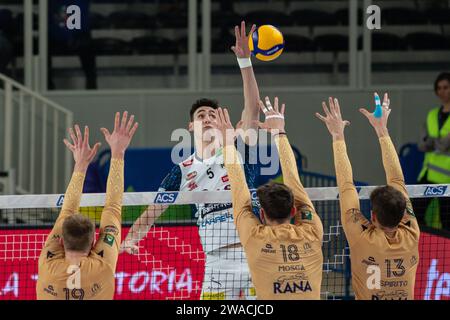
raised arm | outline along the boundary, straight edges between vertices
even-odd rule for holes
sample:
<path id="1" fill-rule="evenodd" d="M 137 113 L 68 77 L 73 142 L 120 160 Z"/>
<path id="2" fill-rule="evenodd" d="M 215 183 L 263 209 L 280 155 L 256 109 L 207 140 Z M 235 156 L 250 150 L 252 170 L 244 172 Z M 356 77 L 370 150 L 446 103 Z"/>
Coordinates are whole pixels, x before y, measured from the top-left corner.
<path id="1" fill-rule="evenodd" d="M 316 112 L 316 116 L 325 123 L 327 128 L 333 139 L 333 150 L 336 176 L 339 192 L 339 196 L 341 215 L 341 221 L 348 241 L 350 246 L 356 244 L 361 234 L 369 224 L 367 220 L 360 211 L 360 205 L 358 195 L 353 180 L 352 168 L 347 153 L 344 132 L 345 127 L 349 125 L 349 121 L 343 121 L 338 100 L 329 97 L 329 110 L 325 102 L 322 103 L 325 117 Z"/>
<path id="2" fill-rule="evenodd" d="M 260 99 L 259 94 L 259 90 L 251 62 L 251 52 L 248 45 L 249 36 L 255 31 L 256 27 L 257 26 L 253 25 L 248 35 L 246 33 L 245 21 L 241 21 L 241 27 L 235 26 L 235 31 L 236 43 L 231 49 L 236 55 L 240 68 L 243 82 L 244 100 L 244 110 L 242 114 L 242 128 L 244 133 L 249 129 L 257 129 L 259 116 L 259 108 L 258 104 Z M 243 140 L 248 143 L 248 140 Z"/>
<path id="3" fill-rule="evenodd" d="M 245 175 L 234 144 L 234 129 L 231 123 L 227 109 L 220 108 L 216 111 L 217 115 L 217 125 L 222 134 L 222 138 L 224 139 L 224 161 L 231 187 L 233 211 L 233 218 L 242 244 L 245 246 L 251 235 L 252 229 L 260 223 L 252 211 L 251 198 L 249 190 L 246 182 Z"/>
<path id="4" fill-rule="evenodd" d="M 414 214 L 413 209 L 406 187 L 404 177 L 397 152 L 390 137 L 387 125 L 388 119 L 391 112 L 390 105 L 390 100 L 388 94 L 386 93 L 383 100 L 382 116 L 378 119 L 371 113 L 365 109 L 361 108 L 360 111 L 369 121 L 369 122 L 375 130 L 381 147 L 383 164 L 385 171 L 387 183 L 389 185 L 401 192 L 405 197 L 407 201 L 407 209 L 405 213 L 404 221 L 408 221 L 411 216 L 416 220 Z M 418 227 L 417 222 L 414 220 L 414 227 Z M 378 97 L 377 92 L 374 96 Z"/>
<path id="5" fill-rule="evenodd" d="M 75 163 L 73 173 L 65 194 L 62 208 L 53 228 L 48 237 L 45 246 L 46 246 L 53 240 L 59 240 L 62 233 L 62 226 L 66 217 L 70 215 L 78 212 L 86 173 L 88 167 L 90 163 L 95 156 L 100 145 L 100 143 L 96 143 L 92 149 L 89 145 L 89 129 L 86 125 L 84 133 L 84 139 L 78 125 L 75 125 L 75 132 L 71 127 L 68 131 L 72 141 L 71 144 L 67 139 L 63 139 L 66 146 L 73 154 Z"/>
<path id="6" fill-rule="evenodd" d="M 121 240 L 121 212 L 124 187 L 124 155 L 138 126 L 134 121 L 134 115 L 127 119 L 128 113 L 124 112 L 122 119 L 120 121 L 120 113 L 116 112 L 114 130 L 111 134 L 105 127 L 101 129 L 111 149 L 111 162 L 108 176 L 105 205 L 101 218 L 99 239 L 93 250 L 115 269 Z"/>
<path id="7" fill-rule="evenodd" d="M 319 217 L 316 213 L 313 205 L 300 180 L 295 157 L 285 131 L 285 103 L 279 108 L 278 96 L 274 98 L 274 107 L 267 96 L 264 104 L 261 100 L 259 103 L 261 109 L 265 116 L 264 126 L 274 137 L 278 151 L 281 165 L 284 184 L 292 190 L 294 196 L 295 206 L 297 210 L 295 217 L 295 224 L 308 223 L 313 223 L 322 234 L 323 227 Z"/>

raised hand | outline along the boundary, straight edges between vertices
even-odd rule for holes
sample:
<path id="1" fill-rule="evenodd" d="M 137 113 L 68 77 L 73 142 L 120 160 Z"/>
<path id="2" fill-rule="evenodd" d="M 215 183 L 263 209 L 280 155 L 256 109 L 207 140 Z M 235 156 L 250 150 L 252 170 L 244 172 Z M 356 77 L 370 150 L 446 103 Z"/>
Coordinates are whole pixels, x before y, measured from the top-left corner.
<path id="1" fill-rule="evenodd" d="M 226 108 L 220 108 L 216 109 L 216 116 L 217 114 L 216 121 L 217 129 L 221 132 L 221 137 L 224 141 L 223 140 L 223 145 L 230 145 L 234 144 L 235 132 L 235 131 L 231 122 L 228 111 Z"/>
<path id="2" fill-rule="evenodd" d="M 239 30 L 239 26 L 235 26 L 235 35 L 236 39 L 235 46 L 232 46 L 231 49 L 235 54 L 238 58 L 249 58 L 251 54 L 250 47 L 249 49 L 248 43 L 249 37 L 256 29 L 256 25 L 253 25 L 247 37 L 246 28 L 245 21 L 243 21 L 242 20 L 240 29 Z"/>
<path id="3" fill-rule="evenodd" d="M 126 241 L 123 241 L 119 249 L 119 253 L 121 253 L 125 252 L 132 255 L 138 255 L 139 253 L 139 247 L 131 241 L 130 241 L 124 240 Z"/>
<path id="4" fill-rule="evenodd" d="M 350 122 L 342 119 L 339 103 L 338 99 L 330 97 L 329 100 L 329 110 L 326 104 L 326 102 L 322 102 L 323 109 L 326 116 L 323 116 L 318 113 L 315 114 L 317 118 L 318 118 L 326 124 L 328 130 L 332 136 L 334 140 L 344 140 L 344 130 L 346 126 L 350 125 Z"/>
<path id="5" fill-rule="evenodd" d="M 113 132 L 111 133 L 105 128 L 100 128 L 105 137 L 105 139 L 110 146 L 111 150 L 112 157 L 123 157 L 125 151 L 129 145 L 133 136 L 136 131 L 138 127 L 138 122 L 134 123 L 134 114 L 127 120 L 128 116 L 128 112 L 125 111 L 122 116 L 122 120 L 120 120 L 120 112 L 117 112 L 115 116 L 115 123 Z"/>
<path id="6" fill-rule="evenodd" d="M 381 111 L 382 112 L 381 117 L 376 117 L 375 113 L 370 113 L 367 109 L 361 108 L 358 110 L 368 119 L 370 124 L 372 125 L 376 132 L 379 137 L 385 136 L 389 134 L 388 132 L 387 125 L 388 119 L 391 112 L 390 105 L 390 100 L 388 94 L 389 93 L 385 93 L 382 106 Z M 374 93 L 375 100 L 379 99 L 378 93 Z"/>
<path id="7" fill-rule="evenodd" d="M 259 104 L 261 109 L 265 116 L 265 122 L 259 124 L 260 129 L 268 130 L 272 134 L 285 133 L 285 122 L 284 118 L 285 108 L 285 104 L 281 104 L 281 111 L 279 108 L 279 102 L 278 97 L 274 97 L 274 106 L 272 107 L 269 97 L 265 97 L 265 105 L 260 99 Z"/>
<path id="8" fill-rule="evenodd" d="M 101 144 L 100 143 L 96 143 L 93 148 L 90 147 L 89 142 L 89 128 L 85 125 L 84 134 L 84 139 L 78 125 L 75 125 L 75 131 L 71 128 L 68 129 L 68 131 L 72 141 L 72 145 L 67 139 L 62 140 L 66 146 L 73 154 L 75 162 L 75 171 L 85 171 L 96 154 Z"/>

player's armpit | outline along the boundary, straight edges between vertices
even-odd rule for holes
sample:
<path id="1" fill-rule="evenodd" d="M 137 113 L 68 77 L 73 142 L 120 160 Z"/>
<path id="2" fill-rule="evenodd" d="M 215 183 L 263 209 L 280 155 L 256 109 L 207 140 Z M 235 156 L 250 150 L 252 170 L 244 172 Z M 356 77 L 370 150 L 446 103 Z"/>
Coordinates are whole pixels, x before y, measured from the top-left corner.
<path id="1" fill-rule="evenodd" d="M 360 208 L 355 208 L 347 210 L 342 217 L 342 223 L 345 234 L 348 242 L 351 247 L 356 244 L 365 230 L 367 230 L 371 225 L 370 221 L 366 219 L 359 209 Z"/>
<path id="2" fill-rule="evenodd" d="M 420 234 L 420 230 L 417 219 L 416 219 L 411 201 L 409 200 L 411 199 L 407 199 L 406 211 L 400 223 L 407 227 L 411 229 L 411 232 L 413 232 L 417 238 L 418 241 Z"/>

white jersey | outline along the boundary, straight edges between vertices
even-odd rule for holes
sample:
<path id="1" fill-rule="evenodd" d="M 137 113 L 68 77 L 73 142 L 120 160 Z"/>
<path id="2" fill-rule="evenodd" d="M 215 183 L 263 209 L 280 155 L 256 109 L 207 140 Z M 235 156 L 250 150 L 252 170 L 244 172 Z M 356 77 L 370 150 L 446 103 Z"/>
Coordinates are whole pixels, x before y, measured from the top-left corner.
<path id="1" fill-rule="evenodd" d="M 222 149 L 219 149 L 213 157 L 203 160 L 196 157 L 195 153 L 184 161 L 174 167 L 161 184 L 159 191 L 217 191 L 230 190 L 230 185 L 226 169 L 224 165 Z M 198 228 L 203 250 L 207 253 L 216 249 L 240 242 L 234 223 L 231 203 L 221 203 L 219 204 L 196 204 L 197 209 L 196 213 Z M 256 166 L 244 163 L 244 169 L 250 189 L 254 188 L 256 173 Z M 246 146 L 246 151 L 250 148 Z"/>

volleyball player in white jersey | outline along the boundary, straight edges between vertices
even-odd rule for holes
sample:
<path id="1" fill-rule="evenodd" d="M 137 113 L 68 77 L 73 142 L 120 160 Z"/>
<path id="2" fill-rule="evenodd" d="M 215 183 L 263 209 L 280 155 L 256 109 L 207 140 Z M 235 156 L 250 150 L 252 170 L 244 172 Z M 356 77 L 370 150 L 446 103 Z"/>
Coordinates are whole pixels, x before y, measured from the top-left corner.
<path id="1" fill-rule="evenodd" d="M 233 222 L 232 204 L 196 204 L 196 214 L 201 242 L 206 255 L 204 280 L 203 281 L 201 299 L 252 299 L 256 298 L 244 252 Z M 229 190 L 230 186 L 223 162 L 222 145 L 218 139 L 210 139 L 208 132 L 216 129 L 216 115 L 215 111 L 219 106 L 216 101 L 208 99 L 200 99 L 193 104 L 190 113 L 190 119 L 189 130 L 194 133 L 195 153 L 181 163 L 175 165 L 171 171 L 162 182 L 159 191 L 210 191 Z M 244 133 L 252 129 L 257 129 L 259 116 L 259 91 L 250 60 L 250 51 L 248 47 L 248 37 L 245 30 L 245 22 L 241 22 L 241 28 L 235 26 L 236 44 L 232 49 L 236 55 L 240 67 L 243 80 L 244 94 L 244 109 L 242 113 L 241 124 Z M 135 255 L 138 251 L 137 243 L 146 235 L 156 219 L 167 209 L 168 205 L 150 205 L 146 211 L 136 220 L 129 232 L 122 246 L 122 250 Z M 244 167 L 249 188 L 255 188 L 257 165 L 249 163 L 250 152 L 255 152 L 254 148 L 241 142 L 251 143 L 246 137 L 237 137 L 238 150 L 246 150 L 240 154 L 244 159 Z M 255 25 L 250 32 L 254 31 Z M 255 212 L 259 211 L 256 207 Z"/>

